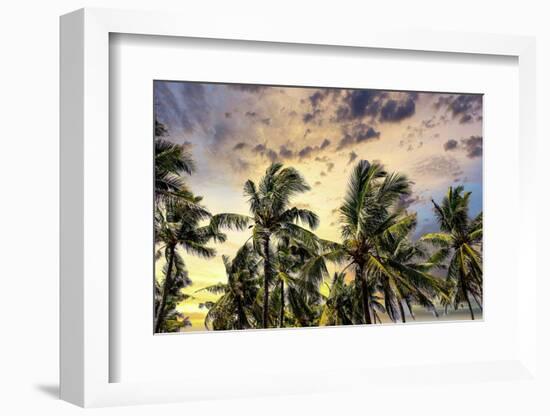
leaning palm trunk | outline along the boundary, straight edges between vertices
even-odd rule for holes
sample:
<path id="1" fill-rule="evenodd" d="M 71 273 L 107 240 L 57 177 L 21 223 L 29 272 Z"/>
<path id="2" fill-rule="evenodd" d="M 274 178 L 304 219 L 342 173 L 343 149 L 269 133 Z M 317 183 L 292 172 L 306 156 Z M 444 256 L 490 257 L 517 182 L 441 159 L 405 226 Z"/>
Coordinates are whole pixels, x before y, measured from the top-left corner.
<path id="1" fill-rule="evenodd" d="M 263 304 L 262 324 L 263 328 L 268 328 L 269 310 L 269 280 L 271 268 L 270 259 L 269 245 L 271 236 L 267 235 L 264 240 L 264 267 Z"/>
<path id="2" fill-rule="evenodd" d="M 471 316 L 471 320 L 475 320 L 475 319 L 471 303 L 468 295 L 468 291 L 464 282 L 464 280 L 465 279 L 461 278 L 461 284 L 460 282 L 462 293 L 463 291 L 463 295 L 468 305 L 469 311 Z"/>
<path id="3" fill-rule="evenodd" d="M 366 324 L 372 324 L 370 313 L 369 298 L 369 294 L 366 277 L 363 272 L 363 266 L 358 266 L 357 271 L 356 279 L 359 279 L 361 286 L 361 293 L 363 309 L 364 316 L 364 320 Z"/>
<path id="4" fill-rule="evenodd" d="M 169 261 L 164 282 L 163 283 L 162 293 L 162 297 L 155 315 L 155 321 L 154 328 L 155 334 L 159 332 L 164 320 L 164 316 L 166 304 L 167 299 L 169 291 L 171 287 L 171 280 L 175 254 L 175 248 L 176 247 L 172 246 L 169 251 Z"/>
<path id="5" fill-rule="evenodd" d="M 281 301 L 279 315 L 279 326 L 280 328 L 284 327 L 284 320 L 285 300 L 284 286 L 284 282 L 281 278 L 280 285 L 281 297 Z"/>

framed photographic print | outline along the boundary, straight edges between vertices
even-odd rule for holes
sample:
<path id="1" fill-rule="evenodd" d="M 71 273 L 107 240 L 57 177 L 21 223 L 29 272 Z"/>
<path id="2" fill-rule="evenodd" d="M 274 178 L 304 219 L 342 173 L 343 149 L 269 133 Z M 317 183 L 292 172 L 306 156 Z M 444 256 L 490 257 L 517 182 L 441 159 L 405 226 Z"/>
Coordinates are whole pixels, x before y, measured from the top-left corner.
<path id="1" fill-rule="evenodd" d="M 405 91 L 276 86 L 154 80 L 155 127 L 155 333 L 219 330 L 314 327 L 319 326 L 418 322 L 482 318 L 483 289 L 482 244 L 482 95 Z"/>
<path id="2" fill-rule="evenodd" d="M 368 391 L 382 401 L 397 393 L 413 404 L 423 396 L 414 393 L 438 384 L 437 407 L 473 387 L 489 398 L 498 398 L 502 388 L 538 389 L 535 355 L 537 322 L 529 318 L 536 314 L 536 272 L 532 256 L 535 216 L 526 214 L 533 191 L 527 175 L 534 162 L 534 42 L 532 38 L 498 35 L 407 32 L 350 29 L 327 37 L 321 29 L 304 34 L 295 28 L 282 33 L 273 25 L 243 27 L 247 35 L 236 34 L 228 21 L 207 27 L 196 21 L 182 27 L 180 17 L 172 14 L 86 9 L 61 17 L 61 397 L 83 407 L 270 395 Z M 519 243 L 510 251 L 510 238 Z"/>

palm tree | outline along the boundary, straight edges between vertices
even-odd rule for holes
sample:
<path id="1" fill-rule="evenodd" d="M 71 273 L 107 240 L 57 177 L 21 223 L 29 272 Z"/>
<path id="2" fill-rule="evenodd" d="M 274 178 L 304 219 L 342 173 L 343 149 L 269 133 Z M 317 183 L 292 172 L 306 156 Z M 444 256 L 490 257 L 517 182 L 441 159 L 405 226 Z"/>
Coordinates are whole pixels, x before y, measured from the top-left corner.
<path id="1" fill-rule="evenodd" d="M 185 173 L 191 175 L 195 170 L 195 164 L 189 152 L 185 146 L 173 143 L 164 138 L 169 135 L 166 127 L 155 119 L 155 202 L 167 204 L 176 200 L 192 200 L 192 195 L 186 185 L 182 174 Z"/>
<path id="2" fill-rule="evenodd" d="M 410 236 L 416 226 L 416 214 L 404 215 L 402 220 L 390 227 L 377 239 L 377 250 L 380 263 L 384 265 L 386 272 L 374 271 L 373 275 L 378 289 L 384 298 L 386 312 L 391 320 L 395 322 L 400 316 L 402 323 L 406 322 L 404 303 L 407 307 L 410 315 L 415 319 L 411 304 L 415 302 L 429 309 L 437 316 L 437 312 L 432 299 L 437 298 L 443 299 L 447 297 L 444 282 L 428 273 L 431 270 L 440 265 L 437 253 L 430 257 L 421 243 L 411 241 Z"/>
<path id="3" fill-rule="evenodd" d="M 309 326 L 315 318 L 315 315 L 311 308 L 312 304 L 318 303 L 321 299 L 318 287 L 303 279 L 300 273 L 305 262 L 315 254 L 312 249 L 304 245 L 300 241 L 284 236 L 279 240 L 273 255 L 273 264 L 276 281 L 276 287 L 273 293 L 271 304 L 273 310 L 278 311 L 278 327 L 285 327 L 285 316 L 286 306 L 288 305 L 292 314 L 293 319 L 301 326 Z"/>
<path id="4" fill-rule="evenodd" d="M 269 327 L 269 287 L 272 282 L 274 273 L 270 245 L 272 238 L 279 238 L 285 236 L 291 237 L 301 241 L 305 244 L 312 246 L 316 244 L 316 236 L 296 223 L 300 221 L 312 229 L 316 228 L 319 222 L 317 215 L 309 210 L 290 206 L 291 198 L 298 194 L 311 189 L 299 172 L 291 167 L 283 168 L 282 163 L 273 163 L 267 169 L 258 186 L 253 181 L 249 180 L 244 184 L 244 193 L 248 198 L 249 208 L 252 215 L 252 236 L 254 248 L 263 256 L 264 262 L 262 328 Z"/>
<path id="5" fill-rule="evenodd" d="M 441 260 L 451 256 L 448 266 L 447 279 L 453 283 L 451 294 L 455 309 L 463 302 L 467 303 L 471 318 L 475 319 L 470 297 L 474 299 L 482 310 L 483 282 L 482 261 L 481 257 L 482 245 L 482 212 L 472 220 L 469 216 L 469 203 L 471 192 L 464 192 L 463 185 L 455 188 L 450 187 L 440 205 L 432 200 L 434 210 L 441 232 L 432 233 L 424 235 L 421 240 L 429 242 L 438 249 L 436 253 Z"/>
<path id="6" fill-rule="evenodd" d="M 360 293 L 362 313 L 356 315 L 362 318 L 362 323 L 372 324 L 369 297 L 369 282 L 368 273 L 382 273 L 393 279 L 401 280 L 401 276 L 391 275 L 382 262 L 377 251 L 377 245 L 379 237 L 389 230 L 400 226 L 404 220 L 400 211 L 392 210 L 400 198 L 410 193 L 410 183 L 406 176 L 395 173 L 389 174 L 383 170 L 381 165 L 362 160 L 355 167 L 352 172 L 344 202 L 340 209 L 341 232 L 342 244 L 335 243 L 327 244 L 328 251 L 309 261 L 304 270 L 305 274 L 311 279 L 319 281 L 324 277 L 328 277 L 328 271 L 326 267 L 326 261 L 330 261 L 345 264 L 343 271 L 351 267 L 355 274 L 354 280 L 356 291 Z"/>
<path id="7" fill-rule="evenodd" d="M 223 228 L 242 230 L 246 227 L 249 219 L 233 214 L 219 214 L 214 216 L 204 207 L 200 204 L 202 197 L 193 197 L 190 204 L 185 203 L 172 205 L 165 215 L 161 209 L 156 209 L 155 230 L 155 241 L 161 244 L 156 253 L 157 259 L 164 255 L 166 262 L 166 268 L 164 274 L 164 279 L 155 313 L 155 332 L 159 332 L 165 320 L 166 306 L 177 276 L 185 271 L 185 262 L 177 250 L 178 247 L 190 254 L 205 258 L 211 258 L 215 256 L 215 250 L 207 245 L 210 241 L 217 242 L 226 242 L 226 235 L 219 230 Z M 208 225 L 200 225 L 204 220 L 209 220 Z"/>
<path id="8" fill-rule="evenodd" d="M 226 256 L 222 256 L 227 276 L 227 283 L 220 283 L 206 287 L 197 291 L 207 291 L 214 294 L 223 295 L 215 302 L 205 302 L 198 306 L 209 309 L 204 321 L 207 329 L 211 327 L 215 330 L 226 329 L 244 329 L 253 327 L 254 319 L 253 307 L 259 290 L 258 266 L 260 262 L 250 244 L 245 244 L 237 253 L 233 261 Z"/>

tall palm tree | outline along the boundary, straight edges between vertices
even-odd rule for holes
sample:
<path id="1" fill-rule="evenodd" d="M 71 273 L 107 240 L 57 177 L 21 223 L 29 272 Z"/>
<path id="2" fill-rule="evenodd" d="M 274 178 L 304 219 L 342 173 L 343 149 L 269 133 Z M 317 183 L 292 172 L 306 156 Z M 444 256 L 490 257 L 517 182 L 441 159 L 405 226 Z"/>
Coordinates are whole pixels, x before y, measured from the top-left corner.
<path id="1" fill-rule="evenodd" d="M 482 212 L 472 220 L 469 216 L 469 204 L 471 192 L 464 192 L 462 185 L 455 188 L 450 187 L 440 205 L 432 200 L 435 214 L 441 231 L 424 235 L 421 240 L 429 242 L 438 249 L 437 253 L 442 260 L 451 256 L 448 266 L 447 279 L 454 284 L 451 293 L 452 299 L 455 309 L 463 302 L 467 303 L 472 321 L 475 319 L 470 297 L 482 308 L 483 286 L 482 257 L 481 257 L 483 233 L 482 228 Z"/>
<path id="2" fill-rule="evenodd" d="M 214 216 L 200 203 L 203 198 L 195 196 L 190 200 L 191 204 L 184 203 L 173 205 L 165 214 L 161 209 L 156 209 L 155 230 L 155 241 L 160 244 L 156 253 L 156 258 L 165 257 L 166 261 L 166 268 L 164 274 L 164 280 L 160 292 L 160 297 L 155 312 L 154 332 L 159 332 L 165 319 L 166 307 L 171 291 L 174 286 L 174 279 L 185 270 L 185 262 L 176 249 L 181 248 L 189 254 L 205 258 L 213 258 L 217 252 L 212 248 L 206 245 L 210 242 L 226 242 L 226 235 L 219 230 L 223 228 L 242 230 L 246 227 L 248 219 L 234 214 L 219 214 Z M 200 225 L 204 220 L 209 220 L 208 225 Z"/>
<path id="3" fill-rule="evenodd" d="M 304 270 L 309 278 L 318 281 L 324 277 L 328 277 L 326 261 L 338 262 L 345 265 L 344 270 L 351 268 L 355 274 L 354 284 L 357 292 L 361 294 L 361 313 L 355 316 L 362 316 L 362 322 L 368 324 L 372 323 L 369 300 L 369 280 L 368 273 L 383 273 L 389 277 L 390 274 L 381 261 L 377 251 L 378 238 L 393 227 L 399 227 L 404 220 L 400 212 L 392 209 L 401 197 L 410 193 L 410 183 L 406 176 L 397 173 L 387 174 L 379 163 L 370 164 L 367 160 L 362 160 L 355 167 L 352 172 L 344 202 L 340 209 L 341 233 L 342 243 L 327 244 L 329 250 L 309 261 Z M 401 279 L 401 277 L 392 275 L 392 279 Z"/>
<path id="4" fill-rule="evenodd" d="M 282 163 L 273 163 L 268 168 L 257 186 L 253 181 L 249 180 L 244 184 L 244 192 L 248 199 L 249 207 L 253 222 L 252 229 L 252 236 L 254 248 L 263 255 L 264 265 L 262 327 L 266 329 L 269 325 L 269 289 L 273 279 L 274 272 L 270 246 L 272 238 L 278 238 L 286 236 L 301 240 L 304 244 L 313 245 L 317 243 L 315 235 L 297 224 L 299 221 L 305 224 L 311 229 L 315 229 L 319 222 L 317 215 L 309 210 L 290 206 L 292 197 L 311 189 L 300 173 L 292 167 L 283 168 Z"/>
<path id="5" fill-rule="evenodd" d="M 254 323 L 253 307 L 259 290 L 259 282 L 258 273 L 259 260 L 250 244 L 245 244 L 237 253 L 232 261 L 226 256 L 222 256 L 226 271 L 227 283 L 220 283 L 206 287 L 197 291 L 207 291 L 214 294 L 222 294 L 216 302 L 205 302 L 199 306 L 208 308 L 208 312 L 205 318 L 205 326 L 216 330 L 223 329 L 245 329 L 253 327 Z"/>

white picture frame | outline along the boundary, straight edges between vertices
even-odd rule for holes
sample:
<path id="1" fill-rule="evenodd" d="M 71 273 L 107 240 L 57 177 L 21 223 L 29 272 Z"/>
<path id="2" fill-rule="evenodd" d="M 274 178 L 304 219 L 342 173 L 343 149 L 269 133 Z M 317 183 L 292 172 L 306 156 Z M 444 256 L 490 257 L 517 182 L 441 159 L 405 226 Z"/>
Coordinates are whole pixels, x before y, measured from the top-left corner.
<path id="1" fill-rule="evenodd" d="M 289 380 L 279 375 L 266 376 L 265 380 L 246 380 L 223 389 L 218 384 L 206 392 L 188 387 L 184 382 L 163 381 L 138 383 L 110 382 L 109 364 L 116 358 L 109 349 L 109 310 L 112 300 L 109 296 L 109 174 L 110 168 L 109 145 L 109 36 L 113 33 L 143 35 L 272 42 L 285 44 L 330 45 L 337 47 L 374 48 L 394 50 L 428 51 L 440 53 L 498 55 L 517 57 L 519 64 L 519 136 L 521 140 L 518 156 L 520 171 L 520 218 L 518 256 L 524 275 L 517 293 L 519 327 L 517 353 L 505 360 L 458 364 L 451 361 L 433 365 L 420 365 L 413 369 L 393 369 L 393 377 L 414 376 L 420 384 L 434 382 L 441 371 L 452 370 L 466 384 L 473 373 L 472 382 L 503 380 L 511 383 L 538 382 L 536 355 L 537 339 L 537 323 L 531 317 L 536 315 L 537 302 L 535 289 L 537 277 L 532 244 L 535 240 L 536 218 L 529 209 L 535 193 L 527 175 L 535 164 L 535 134 L 536 117 L 535 39 L 528 37 L 463 33 L 434 33 L 408 30 L 398 32 L 364 28 L 329 34 L 321 28 L 304 32 L 291 27 L 281 31 L 276 23 L 235 27 L 222 19 L 205 26 L 201 20 L 187 19 L 184 26 L 182 17 L 172 13 L 125 11 L 101 9 L 83 9 L 61 17 L 61 314 L 60 360 L 61 364 L 61 398 L 83 407 L 168 402 L 219 397 L 232 397 L 287 393 L 330 392 L 372 386 L 372 379 L 384 377 L 371 368 L 370 379 L 351 369 L 332 370 L 331 376 L 337 379 L 350 378 L 347 382 L 325 383 L 315 382 L 316 375 L 308 375 L 313 383 L 306 384 L 308 373 Z"/>

